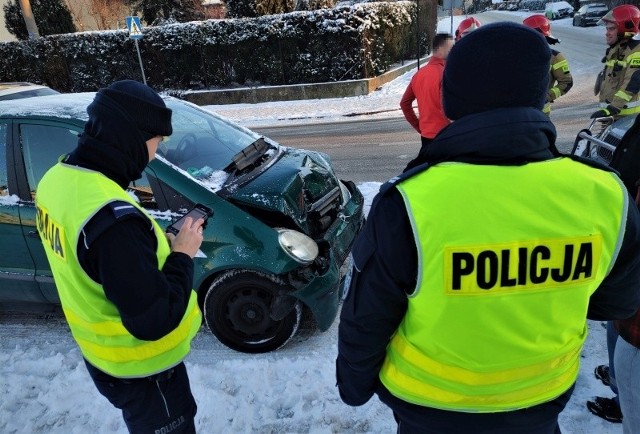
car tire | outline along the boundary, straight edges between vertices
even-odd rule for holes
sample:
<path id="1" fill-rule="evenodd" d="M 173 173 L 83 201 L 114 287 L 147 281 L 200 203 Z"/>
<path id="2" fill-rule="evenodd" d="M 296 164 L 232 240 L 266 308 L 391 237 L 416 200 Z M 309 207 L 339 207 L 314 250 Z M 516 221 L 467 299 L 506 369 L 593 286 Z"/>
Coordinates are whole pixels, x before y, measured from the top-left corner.
<path id="1" fill-rule="evenodd" d="M 273 320 L 270 315 L 272 304 L 276 296 L 286 287 L 285 283 L 276 277 L 248 270 L 232 270 L 219 275 L 211 284 L 204 299 L 203 310 L 206 325 L 223 344 L 234 350 L 247 353 L 263 353 L 273 351 L 285 345 L 295 334 L 300 324 L 302 315 L 302 304 L 296 300 L 291 309 L 281 320 Z"/>
<path id="2" fill-rule="evenodd" d="M 577 26 L 575 18 L 572 20 L 572 24 L 574 27 Z"/>

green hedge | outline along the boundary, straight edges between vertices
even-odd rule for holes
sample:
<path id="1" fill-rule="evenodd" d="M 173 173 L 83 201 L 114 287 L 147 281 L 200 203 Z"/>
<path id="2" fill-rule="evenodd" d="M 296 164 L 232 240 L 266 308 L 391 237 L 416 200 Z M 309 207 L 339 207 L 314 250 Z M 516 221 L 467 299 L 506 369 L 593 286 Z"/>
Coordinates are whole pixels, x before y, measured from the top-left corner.
<path id="1" fill-rule="evenodd" d="M 396 2 L 362 3 L 346 7 L 242 19 L 211 20 L 144 28 L 139 44 L 147 83 L 157 89 L 206 89 L 253 85 L 272 85 L 328 82 L 372 77 L 384 72 L 392 63 L 416 56 L 415 2 L 400 1 Z M 0 81 L 26 81 L 44 83 L 63 92 L 96 90 L 122 78 L 142 79 L 134 42 L 125 30 L 47 36 L 33 40 L 0 43 Z"/>

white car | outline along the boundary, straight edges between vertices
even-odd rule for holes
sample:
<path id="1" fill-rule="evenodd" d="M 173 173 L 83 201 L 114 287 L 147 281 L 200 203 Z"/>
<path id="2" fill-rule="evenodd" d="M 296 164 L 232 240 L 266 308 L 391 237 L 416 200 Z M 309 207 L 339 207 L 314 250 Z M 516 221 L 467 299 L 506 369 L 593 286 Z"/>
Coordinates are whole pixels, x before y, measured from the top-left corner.
<path id="1" fill-rule="evenodd" d="M 558 1 L 556 2 L 550 2 L 545 5 L 545 15 L 549 20 L 554 20 L 567 17 L 572 16 L 574 9 L 568 2 L 564 1 Z"/>
<path id="2" fill-rule="evenodd" d="M 37 96 L 42 96 L 58 94 L 60 93 L 46 86 L 25 82 L 0 82 L 0 101 L 25 98 Z"/>

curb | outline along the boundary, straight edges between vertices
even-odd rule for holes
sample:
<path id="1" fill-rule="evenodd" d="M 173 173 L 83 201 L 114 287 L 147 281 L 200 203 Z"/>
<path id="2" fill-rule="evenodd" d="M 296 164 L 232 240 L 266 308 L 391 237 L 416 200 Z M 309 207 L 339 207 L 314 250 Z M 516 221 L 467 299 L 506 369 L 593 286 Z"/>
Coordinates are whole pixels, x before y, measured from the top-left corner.
<path id="1" fill-rule="evenodd" d="M 417 67 L 419 61 L 413 60 L 389 70 L 379 76 L 366 79 L 308 84 L 273 86 L 238 88 L 234 89 L 207 90 L 185 91 L 179 97 L 197 105 L 217 105 L 249 103 L 250 104 L 266 102 L 349 97 L 367 95 L 386 83 L 391 81 L 410 70 Z M 429 57 L 419 59 L 420 65 L 425 64 Z"/>

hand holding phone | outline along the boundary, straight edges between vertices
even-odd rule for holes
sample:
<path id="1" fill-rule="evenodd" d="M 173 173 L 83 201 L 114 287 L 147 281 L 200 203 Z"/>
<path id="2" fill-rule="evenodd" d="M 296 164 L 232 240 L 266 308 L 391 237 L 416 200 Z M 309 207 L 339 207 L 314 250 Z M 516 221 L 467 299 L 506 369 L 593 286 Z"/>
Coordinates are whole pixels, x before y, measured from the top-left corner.
<path id="1" fill-rule="evenodd" d="M 200 204 L 196 204 L 189 212 L 167 227 L 166 232 L 171 233 L 177 235 L 184 224 L 186 218 L 189 217 L 195 222 L 199 219 L 203 219 L 205 221 L 202 225 L 203 229 L 206 229 L 207 219 L 213 215 L 213 210 L 205 205 Z"/>

